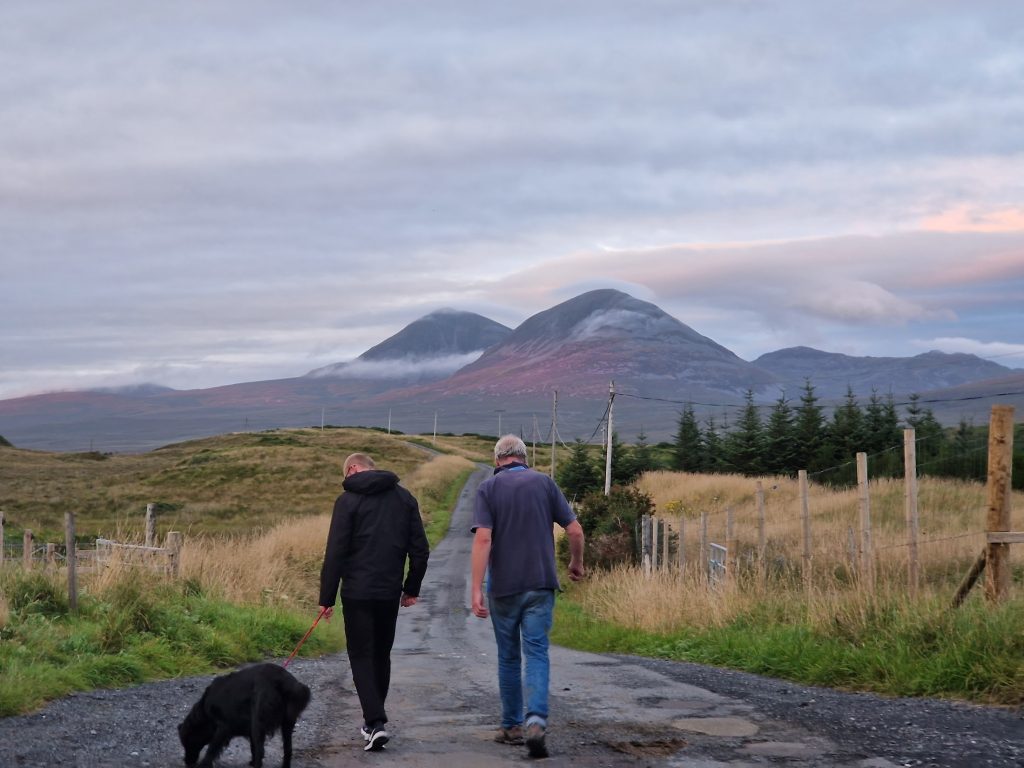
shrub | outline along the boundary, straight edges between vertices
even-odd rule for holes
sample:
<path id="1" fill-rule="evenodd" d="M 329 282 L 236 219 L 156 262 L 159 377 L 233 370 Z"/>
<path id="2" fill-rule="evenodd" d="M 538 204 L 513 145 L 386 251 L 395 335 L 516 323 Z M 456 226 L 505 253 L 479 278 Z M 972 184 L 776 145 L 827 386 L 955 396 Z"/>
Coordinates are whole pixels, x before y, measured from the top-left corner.
<path id="1" fill-rule="evenodd" d="M 593 567 L 611 567 L 618 564 L 635 562 L 637 550 L 637 536 L 638 524 L 643 515 L 653 513 L 653 502 L 649 496 L 636 488 L 623 486 L 613 486 L 608 496 L 596 491 L 587 494 L 579 505 L 578 518 L 587 538 L 587 562 Z"/>

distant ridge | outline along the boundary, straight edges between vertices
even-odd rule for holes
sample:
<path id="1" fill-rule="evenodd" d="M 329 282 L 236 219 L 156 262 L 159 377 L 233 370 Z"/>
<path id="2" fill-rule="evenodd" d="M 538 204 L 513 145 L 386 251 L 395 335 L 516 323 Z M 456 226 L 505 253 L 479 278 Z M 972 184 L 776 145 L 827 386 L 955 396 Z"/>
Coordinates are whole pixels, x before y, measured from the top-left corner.
<path id="1" fill-rule="evenodd" d="M 799 346 L 768 353 L 754 360 L 753 364 L 776 375 L 789 394 L 793 395 L 804 386 L 805 379 L 810 379 L 819 397 L 843 397 L 849 387 L 858 395 L 867 400 L 873 390 L 883 393 L 907 394 L 942 388 L 953 387 L 973 381 L 1005 375 L 1013 370 L 970 354 L 932 351 L 908 358 L 890 357 L 859 357 L 821 351 L 809 347 Z"/>

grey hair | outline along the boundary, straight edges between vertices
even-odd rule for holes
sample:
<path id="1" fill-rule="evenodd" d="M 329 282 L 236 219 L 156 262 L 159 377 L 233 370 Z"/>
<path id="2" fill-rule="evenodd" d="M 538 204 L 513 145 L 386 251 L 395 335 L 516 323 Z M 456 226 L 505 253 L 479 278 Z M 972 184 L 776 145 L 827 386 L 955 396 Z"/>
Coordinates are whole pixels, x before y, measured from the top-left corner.
<path id="1" fill-rule="evenodd" d="M 512 457 L 518 458 L 525 462 L 527 457 L 527 450 L 525 444 L 522 439 L 510 433 L 499 438 L 494 447 L 494 454 L 495 460 Z"/>

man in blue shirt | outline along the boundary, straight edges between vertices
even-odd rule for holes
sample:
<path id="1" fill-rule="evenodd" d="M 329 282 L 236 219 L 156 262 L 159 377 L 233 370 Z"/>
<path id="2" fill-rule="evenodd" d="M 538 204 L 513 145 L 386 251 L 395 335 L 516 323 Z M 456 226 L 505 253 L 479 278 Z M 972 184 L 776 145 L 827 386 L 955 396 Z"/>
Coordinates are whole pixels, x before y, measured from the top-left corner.
<path id="1" fill-rule="evenodd" d="M 495 473 L 478 487 L 474 510 L 472 564 L 472 613 L 481 618 L 491 617 L 497 643 L 502 722 L 495 740 L 516 745 L 524 742 L 524 692 L 525 696 L 525 741 L 531 757 L 547 757 L 545 741 L 548 713 L 549 664 L 548 649 L 555 590 L 559 589 L 556 569 L 553 524 L 564 527 L 570 548 L 569 578 L 575 581 L 583 577 L 584 532 L 557 485 L 547 476 L 528 467 L 525 443 L 516 435 L 504 435 L 494 447 Z M 484 576 L 489 572 L 487 603 L 484 599 Z M 525 657 L 525 680 L 522 669 Z"/>

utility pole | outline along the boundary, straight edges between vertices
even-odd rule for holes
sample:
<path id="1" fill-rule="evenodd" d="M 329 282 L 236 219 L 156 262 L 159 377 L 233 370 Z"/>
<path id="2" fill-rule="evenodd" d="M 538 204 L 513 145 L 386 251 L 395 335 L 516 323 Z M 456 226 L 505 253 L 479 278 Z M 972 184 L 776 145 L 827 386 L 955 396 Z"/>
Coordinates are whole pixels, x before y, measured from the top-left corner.
<path id="1" fill-rule="evenodd" d="M 436 444 L 437 426 L 437 412 L 435 409 L 434 414 L 434 420 L 433 435 L 432 444 Z"/>
<path id="2" fill-rule="evenodd" d="M 557 389 L 553 394 L 552 436 L 551 453 L 551 478 L 554 479 L 556 470 L 556 451 L 557 429 Z"/>
<path id="3" fill-rule="evenodd" d="M 536 414 L 534 414 L 533 417 L 532 452 L 531 466 L 536 466 L 536 442 L 538 435 L 538 426 Z M 2 517 L 0 517 L 0 522 L 2 522 Z"/>
<path id="4" fill-rule="evenodd" d="M 325 431 L 324 430 L 325 413 L 325 409 L 326 408 L 322 407 L 321 418 L 321 432 Z"/>
<path id="5" fill-rule="evenodd" d="M 607 496 L 610 494 L 612 461 L 613 411 L 613 406 L 615 394 L 614 385 L 614 381 L 610 381 L 609 388 L 609 399 L 607 425 L 606 471 L 604 494 Z"/>
<path id="6" fill-rule="evenodd" d="M 505 409 L 495 409 L 497 413 L 498 417 L 498 436 L 499 438 L 503 435 L 502 430 L 502 414 Z"/>
<path id="7" fill-rule="evenodd" d="M 387 429 L 387 434 L 391 434 L 392 413 L 392 409 L 389 408 L 388 416 Z"/>

